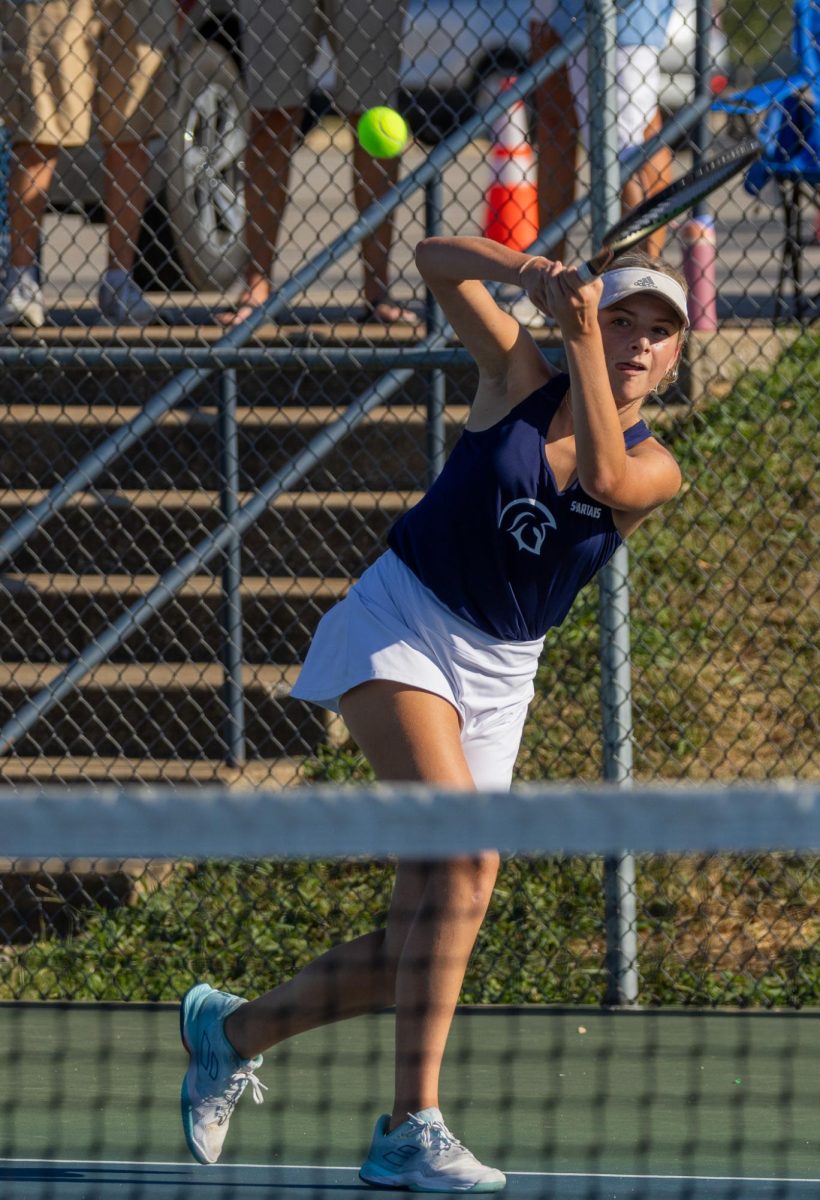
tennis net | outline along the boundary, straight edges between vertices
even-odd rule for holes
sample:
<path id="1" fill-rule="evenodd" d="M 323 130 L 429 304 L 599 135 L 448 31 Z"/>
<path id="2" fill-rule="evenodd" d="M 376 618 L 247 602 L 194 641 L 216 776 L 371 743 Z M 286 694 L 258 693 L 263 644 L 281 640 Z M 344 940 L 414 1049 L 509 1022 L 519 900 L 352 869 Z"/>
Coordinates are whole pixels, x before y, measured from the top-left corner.
<path id="1" fill-rule="evenodd" d="M 396 1011 L 388 1004 L 343 1021 L 362 995 L 396 994 L 400 1012 L 435 974 L 435 962 L 420 952 L 403 958 L 398 985 L 372 979 L 384 966 L 369 940 L 360 958 L 326 959 L 310 1018 L 303 989 L 279 1014 L 293 1035 L 272 1048 L 258 1072 L 265 1102 L 254 1105 L 250 1087 L 237 1105 L 218 1166 L 199 1166 L 186 1149 L 179 1113 L 180 1086 L 188 1061 L 179 1038 L 179 997 L 200 980 L 251 999 L 294 976 L 320 952 L 383 927 L 398 857 L 408 895 L 441 877 L 440 863 L 460 859 L 473 893 L 480 890 L 482 851 L 501 850 L 501 872 L 464 981 L 444 1061 L 440 1102 L 448 1126 L 481 1160 L 507 1173 L 506 1196 L 646 1200 L 807 1200 L 820 1190 L 820 903 L 820 792 L 812 783 L 768 783 L 754 786 L 521 787 L 509 794 L 438 793 L 415 787 L 329 788 L 265 794 L 211 789 L 0 792 L 0 1059 L 3 1069 L 0 1196 L 17 1199 L 114 1197 L 319 1195 L 369 1189 L 357 1178 L 377 1116 L 393 1105 Z M 438 919 L 430 897 L 415 920 Z"/>

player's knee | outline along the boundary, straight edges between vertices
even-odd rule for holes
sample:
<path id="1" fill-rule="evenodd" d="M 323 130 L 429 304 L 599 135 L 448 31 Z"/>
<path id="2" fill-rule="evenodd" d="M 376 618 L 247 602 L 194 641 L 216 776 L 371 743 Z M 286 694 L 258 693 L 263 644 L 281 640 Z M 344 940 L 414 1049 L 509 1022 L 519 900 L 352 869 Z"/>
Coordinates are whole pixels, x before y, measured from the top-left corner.
<path id="1" fill-rule="evenodd" d="M 449 890 L 460 895 L 466 911 L 463 915 L 482 914 L 488 904 L 496 881 L 500 860 L 499 854 L 494 851 L 486 851 L 475 855 L 459 857 L 443 865 L 443 869 L 449 877 Z"/>
<path id="2" fill-rule="evenodd" d="M 494 888 L 498 873 L 500 862 L 500 854 L 495 851 L 487 851 L 475 856 L 473 862 L 476 882 L 475 887 L 478 898 L 486 904 Z"/>

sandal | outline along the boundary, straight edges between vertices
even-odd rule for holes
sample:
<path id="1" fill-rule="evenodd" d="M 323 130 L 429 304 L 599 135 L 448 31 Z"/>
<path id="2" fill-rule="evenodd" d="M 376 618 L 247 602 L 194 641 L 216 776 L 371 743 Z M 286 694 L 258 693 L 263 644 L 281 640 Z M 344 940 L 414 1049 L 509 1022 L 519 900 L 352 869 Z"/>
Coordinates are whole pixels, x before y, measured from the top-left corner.
<path id="1" fill-rule="evenodd" d="M 421 324 L 422 317 L 416 312 L 386 298 L 376 302 L 365 301 L 358 320 L 363 324 L 378 324 L 383 326 L 402 325 L 413 327 Z"/>
<path id="2" fill-rule="evenodd" d="M 237 308 L 225 310 L 217 314 L 215 320 L 217 325 L 227 328 L 232 328 L 241 324 L 255 311 L 258 306 L 248 303 L 241 303 Z"/>

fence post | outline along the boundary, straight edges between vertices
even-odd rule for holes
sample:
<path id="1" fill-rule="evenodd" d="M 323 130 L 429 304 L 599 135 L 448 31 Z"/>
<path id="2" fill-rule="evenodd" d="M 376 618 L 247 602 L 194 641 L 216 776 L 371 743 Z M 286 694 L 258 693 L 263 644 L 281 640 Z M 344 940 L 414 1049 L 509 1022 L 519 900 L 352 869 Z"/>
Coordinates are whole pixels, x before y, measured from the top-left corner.
<path id="1" fill-rule="evenodd" d="M 432 368 L 428 374 L 426 392 L 427 414 L 426 437 L 427 459 L 427 486 L 430 487 L 443 468 L 445 456 L 445 440 L 444 417 L 446 401 L 446 377 L 443 368 Z M 443 202 L 442 174 L 437 170 L 425 184 L 425 233 L 428 237 L 439 236 L 442 230 Z M 444 327 L 444 319 L 440 308 L 431 290 L 427 287 L 425 299 L 425 313 L 427 336 L 432 336 L 441 332 Z"/>
<path id="2" fill-rule="evenodd" d="M 245 734 L 244 695 L 242 679 L 243 653 L 241 538 L 238 532 L 234 531 L 226 547 L 222 575 L 221 621 L 223 630 L 222 659 L 224 669 L 225 737 L 225 758 L 228 766 L 242 766 L 246 757 Z M 219 425 L 221 496 L 221 512 L 225 522 L 234 520 L 239 508 L 239 458 L 237 416 L 237 373 L 235 367 L 221 371 L 219 378 Z"/>
<path id="3" fill-rule="evenodd" d="M 710 48 L 711 30 L 714 19 L 712 0 L 696 0 L 694 67 L 694 99 L 711 96 L 710 79 L 712 65 Z M 699 165 L 706 156 L 711 138 L 709 113 L 707 109 L 693 126 L 692 141 L 694 165 Z M 705 215 L 709 210 L 706 201 L 702 201 L 693 208 L 693 214 L 697 217 Z"/>
<path id="4" fill-rule="evenodd" d="M 710 214 L 708 201 L 703 200 L 694 206 L 690 218 L 684 224 L 680 232 L 683 248 L 683 267 L 689 288 L 691 327 L 696 330 L 715 331 L 717 326 L 716 261 L 716 233 L 714 219 Z M 694 64 L 694 80 L 695 98 L 699 99 L 710 95 L 711 56 L 710 49 L 710 37 L 713 15 L 711 0 L 696 0 L 696 30 Z M 706 110 L 692 128 L 693 163 L 698 166 L 705 158 L 710 141 L 709 114 Z"/>
<path id="5" fill-rule="evenodd" d="M 628 581 L 629 561 L 626 546 L 621 546 L 599 576 L 601 660 L 601 692 L 604 780 L 627 789 L 632 784 L 632 725 L 629 602 Z M 635 861 L 633 854 L 625 853 L 604 860 L 604 881 L 606 936 L 606 1005 L 633 1006 L 638 1003 L 636 877 Z"/>
<path id="6" fill-rule="evenodd" d="M 10 253 L 10 237 L 8 195 L 9 180 L 11 165 L 11 138 L 4 124 L 0 121 L 0 283 L 5 283 Z"/>
<path id="7" fill-rule="evenodd" d="M 632 773 L 632 728 L 628 579 L 628 554 L 623 545 L 599 574 L 601 695 L 604 780 L 628 788 Z M 618 100 L 615 85 L 616 10 L 612 0 L 587 0 L 586 7 L 590 65 L 589 94 L 597 99 L 590 107 L 590 157 L 593 242 L 600 244 L 606 229 L 620 217 L 620 178 L 616 118 Z M 638 1001 L 637 942 L 635 923 L 635 859 L 626 853 L 605 860 L 606 970 L 607 969 L 606 1004 L 633 1005 Z"/>

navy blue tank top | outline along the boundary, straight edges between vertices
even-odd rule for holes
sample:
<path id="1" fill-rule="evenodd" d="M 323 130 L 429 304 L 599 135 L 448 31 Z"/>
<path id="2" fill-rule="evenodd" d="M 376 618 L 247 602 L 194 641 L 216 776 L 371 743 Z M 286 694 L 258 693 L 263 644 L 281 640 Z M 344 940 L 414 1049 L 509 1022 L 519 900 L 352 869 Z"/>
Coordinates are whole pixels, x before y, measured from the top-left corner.
<path id="1" fill-rule="evenodd" d="M 539 640 L 549 628 L 560 625 L 579 591 L 613 555 L 622 540 L 614 525 L 611 509 L 587 496 L 576 479 L 564 492 L 558 490 L 546 457 L 545 444 L 549 425 L 570 383 L 564 373 L 547 382 L 492 427 L 478 432 L 464 430 L 443 470 L 423 499 L 396 522 L 388 535 L 388 545 L 432 593 L 453 613 L 503 641 Z M 644 421 L 639 421 L 623 434 L 627 450 L 652 435 Z"/>

